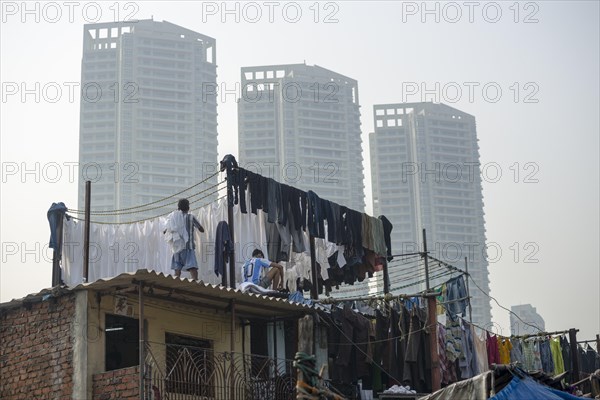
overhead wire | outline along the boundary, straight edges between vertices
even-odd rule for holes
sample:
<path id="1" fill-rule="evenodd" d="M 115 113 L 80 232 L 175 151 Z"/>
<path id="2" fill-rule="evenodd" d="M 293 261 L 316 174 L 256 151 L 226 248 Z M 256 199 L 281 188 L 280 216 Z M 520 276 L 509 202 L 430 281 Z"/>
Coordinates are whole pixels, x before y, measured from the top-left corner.
<path id="1" fill-rule="evenodd" d="M 169 210 L 161 214 L 157 215 L 132 221 L 118 222 L 94 221 L 90 221 L 90 223 L 105 225 L 133 224 L 147 221 L 165 216 L 171 213 L 174 210 Z M 226 188 L 227 187 L 222 187 L 200 198 L 190 202 L 190 205 L 199 201 L 203 199 L 211 196 Z M 193 209 L 192 212 L 206 206 L 216 201 L 218 201 L 226 197 L 226 194 L 216 199 Z M 72 216 L 70 218 L 80 221 L 85 222 L 85 219 Z"/>
<path id="2" fill-rule="evenodd" d="M 492 300 L 501 308 L 507 311 L 514 316 L 520 321 L 524 324 L 540 331 L 544 330 L 534 324 L 524 321 L 520 316 L 509 309 L 500 304 L 496 298 L 490 295 L 481 288 L 471 275 L 471 274 L 443 261 L 431 256 L 427 256 L 431 259 L 448 268 L 449 270 L 458 272 L 466 276 L 475 286 L 479 291 Z"/>
<path id="3" fill-rule="evenodd" d="M 409 255 L 404 256 L 402 255 L 398 255 L 394 256 L 393 260 L 389 261 L 388 260 L 388 265 L 392 265 L 400 262 L 412 259 L 420 259 L 423 257 L 419 254 L 411 254 Z"/>
<path id="4" fill-rule="evenodd" d="M 410 287 L 418 285 L 426 282 L 426 279 L 422 279 L 414 281 L 410 281 L 410 279 L 402 279 L 398 280 L 390 280 L 390 291 L 393 291 Z M 365 287 L 368 283 L 374 283 L 372 281 L 359 285 L 352 285 L 355 287 L 349 288 L 344 287 L 342 294 L 344 295 L 364 291 Z M 442 273 L 432 275 L 429 279 L 432 280 L 443 277 L 452 275 L 452 272 L 448 271 L 445 271 Z M 370 296 L 374 296 L 379 295 L 384 293 L 383 289 L 372 292 L 368 292 Z M 379 275 L 377 278 L 377 287 L 382 286 L 382 279 Z M 342 301 L 348 297 L 337 297 L 336 295 L 336 299 Z M 411 282 L 403 285 L 395 286 L 395 285 L 407 282 Z M 417 279 L 424 274 L 421 274 L 416 277 Z M 435 272 L 441 272 L 440 270 Z"/>
<path id="5" fill-rule="evenodd" d="M 131 207 L 120 209 L 101 211 L 92 211 L 92 213 L 118 213 L 126 211 L 133 210 L 156 204 L 175 197 L 192 189 L 206 182 L 215 176 L 219 174 L 220 171 L 218 171 L 207 177 L 201 181 L 193 185 L 178 192 L 168 196 L 149 203 Z M 85 210 L 71 209 L 70 208 L 66 211 L 80 214 L 85 213 Z M 218 185 L 226 180 L 224 180 L 216 184 Z"/>
<path id="6" fill-rule="evenodd" d="M 155 210 L 160 209 L 166 207 L 171 207 L 177 204 L 177 201 L 161 205 L 144 209 L 140 209 L 131 211 L 107 212 L 109 211 L 94 211 L 89 214 L 102 217 L 107 216 L 118 216 L 132 214 L 141 213 Z M 205 189 L 187 197 L 188 200 L 190 200 L 197 196 L 206 192 L 212 189 L 225 182 L 225 180 L 220 182 Z M 200 198 L 201 200 L 207 196 Z M 190 204 L 194 203 L 191 200 Z M 223 189 L 222 187 L 218 190 Z M 78 211 L 77 213 L 82 214 Z"/>
<path id="7" fill-rule="evenodd" d="M 383 286 L 383 279 L 382 275 L 378 275 L 371 278 L 366 279 L 361 283 L 352 285 L 352 287 L 344 286 L 343 292 L 341 294 L 345 294 L 358 292 L 366 290 L 366 286 L 375 284 L 376 287 L 379 287 Z M 420 273 L 415 277 L 405 277 L 401 279 L 396 279 L 390 278 L 390 286 L 405 282 L 408 282 L 413 279 L 417 279 L 422 276 L 424 276 L 424 273 Z M 372 296 L 382 294 L 384 293 L 383 289 L 375 291 L 370 291 L 368 294 Z M 418 284 L 419 283 L 412 283 L 405 286 L 408 287 Z M 340 301 L 344 297 L 339 297 Z"/>
<path id="8" fill-rule="evenodd" d="M 398 272 L 392 271 L 387 273 L 391 281 L 392 278 L 399 278 L 402 280 L 408 278 L 415 278 L 421 276 L 425 276 L 426 272 L 423 265 L 419 265 L 420 269 L 414 269 L 410 271 L 404 271 Z M 434 266 L 429 268 L 429 274 L 433 271 L 439 271 L 445 268 L 438 266 Z"/>
<path id="9" fill-rule="evenodd" d="M 367 357 L 369 357 L 367 353 L 362 350 L 355 342 L 353 342 L 352 338 L 348 337 L 342 329 L 335 324 L 335 322 L 328 314 L 326 317 L 329 321 L 329 323 L 335 327 L 346 339 L 349 343 L 347 344 L 354 346 L 356 350 L 360 352 Z M 380 371 L 384 373 L 388 376 L 392 378 L 396 379 L 397 377 L 392 376 L 392 374 L 376 363 L 373 363 L 376 367 L 380 369 Z"/>
<path id="10" fill-rule="evenodd" d="M 400 287 L 410 287 L 425 282 L 425 272 L 422 260 L 414 260 L 409 264 L 403 264 L 406 266 L 399 270 L 388 272 L 390 287 L 401 283 L 411 282 L 411 283 Z M 379 274 L 371 278 L 366 279 L 362 282 L 358 284 L 354 284 L 352 288 L 348 288 L 348 286 L 344 286 L 343 295 L 349 294 L 365 290 L 365 286 L 372 285 L 375 283 L 376 287 L 382 286 L 383 282 L 383 274 Z M 429 268 L 429 272 L 434 274 L 430 279 L 435 279 L 442 276 L 446 276 L 447 274 L 436 275 L 436 274 L 445 270 L 439 263 Z M 374 291 L 369 292 L 371 296 L 383 293 L 383 290 Z M 420 267 L 421 268 L 415 273 L 415 268 Z M 345 297 L 335 297 L 341 300 Z M 412 280 L 416 280 L 414 283 Z"/>
<path id="11" fill-rule="evenodd" d="M 520 321 L 524 324 L 538 330 L 539 331 L 544 331 L 544 329 L 542 329 L 538 326 L 534 324 L 524 321 L 519 315 L 515 313 L 511 310 L 501 305 L 496 298 L 492 296 L 485 292 L 469 274 L 467 278 L 468 279 L 470 278 L 471 281 L 476 287 L 479 291 L 491 299 L 501 308 L 507 311 L 511 314 L 513 315 Z"/>

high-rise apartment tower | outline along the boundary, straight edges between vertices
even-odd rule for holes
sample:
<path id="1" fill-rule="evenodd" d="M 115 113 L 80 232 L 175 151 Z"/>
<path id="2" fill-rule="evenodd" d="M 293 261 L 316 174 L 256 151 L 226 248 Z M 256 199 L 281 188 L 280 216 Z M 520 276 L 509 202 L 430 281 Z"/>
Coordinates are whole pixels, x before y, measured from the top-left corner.
<path id="1" fill-rule="evenodd" d="M 241 96 L 238 106 L 239 161 L 246 168 L 299 188 L 316 192 L 319 196 L 360 211 L 364 210 L 364 191 L 359 101 L 357 81 L 348 77 L 321 67 L 300 64 L 248 67 L 241 69 Z"/>
<path id="2" fill-rule="evenodd" d="M 473 116 L 443 104 L 423 103 L 374 105 L 375 127 L 369 138 L 370 148 L 374 215 L 386 215 L 393 224 L 392 245 L 395 255 L 417 252 L 422 249 L 422 229 L 426 229 L 429 255 L 463 269 L 466 256 L 470 274 L 485 294 L 474 285 L 470 285 L 473 321 L 482 325 L 488 325 L 492 322 L 489 295 L 488 265 L 485 255 L 485 234 L 482 189 L 479 162 L 479 151 L 475 120 Z M 394 289 L 393 265 L 390 269 L 391 288 Z"/>
<path id="3" fill-rule="evenodd" d="M 175 193 L 200 181 L 217 166 L 217 109 L 215 93 L 216 83 L 216 47 L 214 39 L 168 22 L 141 20 L 140 21 L 88 24 L 84 25 L 83 57 L 82 61 L 79 160 L 80 164 L 79 209 L 83 208 L 85 179 L 93 181 L 91 202 L 93 210 L 122 209 L 152 202 Z M 156 214 L 164 209 L 118 217 L 121 221 L 138 219 Z M 216 176 L 209 183 L 216 184 Z"/>

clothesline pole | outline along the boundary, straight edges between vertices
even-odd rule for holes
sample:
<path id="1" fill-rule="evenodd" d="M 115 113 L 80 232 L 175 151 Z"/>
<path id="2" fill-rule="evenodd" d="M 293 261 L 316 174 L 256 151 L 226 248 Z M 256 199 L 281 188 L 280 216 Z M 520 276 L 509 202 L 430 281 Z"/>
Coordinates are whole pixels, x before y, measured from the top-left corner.
<path id="1" fill-rule="evenodd" d="M 53 257 L 52 280 L 52 287 L 58 286 L 60 283 L 62 278 L 61 273 L 60 263 L 62 252 L 63 238 L 64 216 L 63 216 L 58 220 L 57 233 L 57 240 L 56 247 L 53 251 Z"/>
<path id="2" fill-rule="evenodd" d="M 466 287 L 468 300 L 469 316 L 469 321 L 472 322 L 472 309 L 470 293 L 469 286 L 469 279 L 468 266 L 468 262 L 467 257 L 464 258 L 465 262 L 466 282 Z"/>
<path id="3" fill-rule="evenodd" d="M 89 250 L 90 228 L 90 213 L 91 191 L 91 181 L 85 181 L 85 214 L 84 231 L 83 266 L 83 282 L 86 283 L 88 282 L 89 264 Z"/>
<path id="4" fill-rule="evenodd" d="M 431 363 L 431 371 L 432 393 L 440 389 L 441 389 L 441 376 L 439 370 L 439 360 L 437 340 L 437 311 L 436 296 L 427 296 L 428 312 L 427 321 Z"/>
<path id="5" fill-rule="evenodd" d="M 316 264 L 315 240 L 314 235 L 309 235 L 310 252 L 311 262 L 311 278 L 312 282 L 311 293 L 311 299 L 318 299 L 318 282 Z"/>
<path id="6" fill-rule="evenodd" d="M 235 359 L 235 333 L 236 329 L 235 322 L 236 318 L 235 307 L 235 299 L 230 299 L 231 319 L 231 326 L 230 349 L 231 353 L 230 366 L 230 398 L 234 397 L 233 395 L 235 391 L 235 377 L 234 373 L 235 369 L 234 367 Z M 241 356 L 244 357 L 244 355 Z"/>
<path id="7" fill-rule="evenodd" d="M 144 383 L 145 375 L 145 355 L 144 320 L 144 295 L 143 297 L 144 283 L 139 281 L 138 288 L 138 312 L 139 316 L 138 323 L 139 349 L 138 353 L 139 359 L 139 399 L 144 400 L 145 398 L 144 392 L 145 382 Z"/>
<path id="8" fill-rule="evenodd" d="M 430 289 L 429 273 L 428 260 L 427 242 L 426 237 L 426 230 L 424 227 L 422 231 L 423 239 L 423 253 L 422 253 L 424 261 L 425 270 L 426 286 L 426 290 L 429 291 Z"/>
<path id="9" fill-rule="evenodd" d="M 390 290 L 389 279 L 388 262 L 386 258 L 383 263 L 383 278 L 384 294 L 388 294 Z"/>
<path id="10" fill-rule="evenodd" d="M 580 379 L 580 374 L 578 356 L 577 339 L 576 334 L 577 336 L 577 329 L 569 329 L 569 340 L 571 352 L 572 368 L 572 375 L 571 380 L 576 381 Z"/>
<path id="11" fill-rule="evenodd" d="M 227 168 L 227 187 L 228 221 L 231 242 L 234 243 L 231 253 L 229 255 L 229 284 L 231 288 L 236 288 L 235 275 L 235 247 L 234 226 L 233 203 L 234 202 L 232 190 L 229 190 L 233 182 L 233 175 L 235 172 L 231 168 Z M 227 281 L 225 275 L 225 267 L 223 272 L 223 286 L 227 286 Z"/>

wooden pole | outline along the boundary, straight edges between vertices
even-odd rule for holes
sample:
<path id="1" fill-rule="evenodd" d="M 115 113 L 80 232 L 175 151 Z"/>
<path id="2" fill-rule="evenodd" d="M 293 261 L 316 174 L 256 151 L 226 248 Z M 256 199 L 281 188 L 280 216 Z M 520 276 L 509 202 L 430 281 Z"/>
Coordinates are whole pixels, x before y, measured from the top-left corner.
<path id="1" fill-rule="evenodd" d="M 310 315 L 305 315 L 304 317 L 298 320 L 298 335 L 299 339 L 298 348 L 298 352 L 307 354 L 311 355 L 313 350 L 314 344 L 313 330 L 314 324 L 313 317 Z M 297 368 L 297 382 L 305 382 L 304 376 L 301 369 Z M 300 398 L 297 392 L 297 398 Z"/>
<path id="2" fill-rule="evenodd" d="M 437 340 L 437 310 L 436 297 L 432 295 L 427 296 L 428 311 L 427 330 L 428 334 L 431 358 L 431 374 L 432 392 L 434 392 L 441 389 L 441 376 L 439 370 L 439 360 Z"/>
<path id="3" fill-rule="evenodd" d="M 383 268 L 383 280 L 384 290 L 384 294 L 388 294 L 390 291 L 389 277 L 388 264 L 387 259 L 384 259 Z"/>
<path id="4" fill-rule="evenodd" d="M 313 235 L 309 235 L 310 252 L 311 262 L 311 276 L 312 282 L 311 295 L 311 299 L 318 299 L 318 281 L 316 263 L 315 239 Z"/>
<path id="5" fill-rule="evenodd" d="M 423 254 L 425 270 L 426 286 L 426 290 L 429 291 L 430 289 L 429 273 L 428 262 L 428 254 L 427 245 L 426 234 L 426 230 L 424 227 L 422 231 L 423 239 Z"/>
<path id="6" fill-rule="evenodd" d="M 63 234 L 64 216 L 58 221 L 57 232 L 57 247 L 53 251 L 53 258 L 52 281 L 52 287 L 58 286 L 62 279 L 61 272 L 60 263 L 62 256 Z"/>
<path id="7" fill-rule="evenodd" d="M 469 286 L 469 280 L 470 276 L 468 270 L 468 264 L 467 257 L 465 257 L 465 261 L 466 283 L 466 287 L 468 300 L 469 314 L 469 321 L 472 322 L 472 309 L 470 293 Z"/>
<path id="8" fill-rule="evenodd" d="M 578 355 L 577 333 L 577 329 L 569 329 L 569 340 L 571 353 L 572 367 L 572 382 L 578 381 L 580 378 L 580 373 Z"/>
<path id="9" fill-rule="evenodd" d="M 90 236 L 90 213 L 91 191 L 91 181 L 85 181 L 85 207 L 84 238 L 84 242 L 83 255 L 84 259 L 83 268 L 83 282 L 86 283 L 88 282 L 89 272 L 89 250 L 90 242 L 89 244 Z"/>
<path id="10" fill-rule="evenodd" d="M 231 353 L 230 376 L 230 398 L 236 398 L 235 394 L 235 376 L 234 371 L 235 359 L 235 317 L 236 319 L 235 312 L 235 299 L 231 299 L 230 303 L 231 313 L 231 328 L 230 347 Z M 243 353 L 241 357 L 244 357 Z"/>
<path id="11" fill-rule="evenodd" d="M 231 252 L 229 256 L 229 287 L 234 288 L 236 287 L 235 264 L 235 253 L 234 224 L 234 218 L 232 201 L 230 202 L 228 198 L 228 221 L 230 237 L 231 241 L 234 245 Z M 226 268 L 224 266 L 223 275 L 224 286 L 226 286 L 225 270 Z M 231 196 L 230 191 L 227 191 L 227 197 Z M 232 179 L 228 175 L 227 180 Z"/>
<path id="12" fill-rule="evenodd" d="M 139 399 L 144 400 L 144 389 L 145 381 L 144 383 L 145 373 L 145 351 L 144 328 L 144 309 L 143 286 L 145 285 L 141 281 L 138 286 L 138 301 L 139 311 L 138 309 L 139 317 L 138 323 L 139 347 Z"/>

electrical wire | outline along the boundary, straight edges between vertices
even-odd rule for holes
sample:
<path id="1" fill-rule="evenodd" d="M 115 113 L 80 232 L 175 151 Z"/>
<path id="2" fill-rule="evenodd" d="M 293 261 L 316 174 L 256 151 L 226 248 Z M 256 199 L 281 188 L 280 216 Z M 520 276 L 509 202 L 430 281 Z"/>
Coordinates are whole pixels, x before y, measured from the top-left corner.
<path id="1" fill-rule="evenodd" d="M 525 321 L 518 315 L 511 310 L 503 306 L 499 303 L 497 299 L 485 292 L 478 284 L 469 273 L 449 264 L 431 256 L 427 256 L 431 259 L 443 265 L 449 269 L 454 271 L 459 272 L 467 277 L 475 286 L 479 291 L 492 300 L 501 308 L 507 311 L 514 316 L 520 321 L 524 324 L 529 326 L 540 331 L 544 330 L 533 324 L 529 323 Z"/>
<path id="2" fill-rule="evenodd" d="M 411 281 L 411 279 L 417 279 L 425 275 L 423 273 L 409 279 L 398 279 L 394 280 L 390 279 L 390 291 L 414 286 L 426 282 L 426 279 L 417 280 L 404 285 L 393 287 L 395 285 L 402 283 Z M 370 278 L 369 282 L 356 285 L 350 289 L 345 286 L 343 292 L 340 294 L 346 295 L 358 292 L 364 292 L 366 288 L 368 291 L 368 285 L 373 285 L 373 278 Z M 452 275 L 452 272 L 443 271 L 443 273 L 431 275 L 429 280 L 434 280 L 441 277 Z M 383 278 L 380 276 L 376 277 L 376 286 L 378 287 L 383 286 Z M 373 292 L 369 292 L 370 297 L 384 294 L 384 290 L 380 290 Z M 339 297 L 335 296 L 336 300 L 343 301 L 350 297 L 347 296 L 343 297 Z M 434 271 L 436 272 L 442 272 L 441 271 Z"/>
<path id="3" fill-rule="evenodd" d="M 394 275 L 389 272 L 389 281 L 390 287 L 402 283 L 409 282 L 414 279 L 419 281 L 412 283 L 401 287 L 409 287 L 426 281 L 426 279 L 419 280 L 417 279 L 425 277 L 425 271 L 423 270 L 419 271 L 415 274 L 413 269 L 408 274 Z M 348 286 L 344 286 L 343 295 L 364 291 L 369 285 L 373 285 L 375 279 L 375 285 L 378 287 L 383 285 L 383 276 L 380 274 L 358 284 L 352 285 L 352 288 L 348 288 Z M 430 268 L 429 272 L 434 274 L 430 279 L 434 279 L 438 277 L 447 275 L 447 273 L 439 275 L 436 274 L 446 270 L 438 265 Z M 380 290 L 375 292 L 370 292 L 370 296 L 382 294 L 384 290 Z M 336 297 L 336 299 L 342 300 L 346 297 Z"/>
<path id="4" fill-rule="evenodd" d="M 100 216 L 102 217 L 107 216 L 118 216 L 131 214 L 140 213 L 151 211 L 159 209 L 166 207 L 171 207 L 177 204 L 179 202 L 177 201 L 169 203 L 149 208 L 130 211 L 108 212 L 110 211 L 96 211 L 90 212 L 91 215 Z M 190 200 L 197 196 L 210 190 L 225 182 L 225 180 L 220 182 L 207 188 L 192 195 L 187 197 L 188 200 Z M 191 205 L 194 202 L 190 202 Z M 82 212 L 77 212 L 80 214 Z M 202 197 L 202 199 L 206 197 Z"/>
<path id="5" fill-rule="evenodd" d="M 399 287 L 391 288 L 390 289 L 391 291 L 395 290 L 402 289 L 424 283 L 426 282 L 426 279 L 425 279 L 405 285 Z M 430 280 L 449 275 L 451 274 L 448 272 L 447 272 L 434 276 L 429 277 L 429 281 Z"/>
<path id="6" fill-rule="evenodd" d="M 388 262 L 388 265 L 391 265 L 408 260 L 415 258 L 421 259 L 423 257 L 419 254 L 413 254 L 405 256 L 398 255 L 394 256 L 393 255 L 394 259 Z"/>
<path id="7" fill-rule="evenodd" d="M 91 223 L 105 225 L 110 225 L 131 224 L 143 222 L 165 216 L 171 213 L 172 209 L 164 213 L 150 217 L 132 221 L 120 222 L 89 221 Z M 226 187 L 222 187 L 190 203 L 190 205 L 219 192 Z M 191 210 L 195 211 L 201 208 L 213 203 L 213 202 L 218 201 L 226 197 L 228 195 L 223 195 L 215 200 L 198 207 Z M 85 219 L 72 216 L 70 218 L 80 221 L 85 222 Z"/>
<path id="8" fill-rule="evenodd" d="M 426 272 L 423 266 L 417 270 L 413 269 L 409 271 L 402 271 L 402 273 L 397 273 L 394 271 L 388 273 L 390 280 L 398 278 L 405 279 L 407 278 L 425 276 Z M 434 266 L 429 268 L 429 272 L 430 274 L 435 271 L 438 272 L 445 269 L 442 267 L 438 266 Z"/>
<path id="9" fill-rule="evenodd" d="M 333 320 L 331 316 L 327 315 L 324 317 L 329 320 L 330 325 L 334 326 L 340 333 L 340 334 L 344 336 L 349 343 L 347 344 L 354 346 L 356 350 L 360 352 L 367 357 L 369 357 L 367 353 L 362 350 L 356 343 L 352 341 L 352 338 L 349 338 L 340 327 L 338 327 L 334 320 Z M 381 366 L 376 363 L 371 364 L 374 365 L 384 373 L 388 376 L 395 379 L 397 377 L 395 377 Z"/>
<path id="10" fill-rule="evenodd" d="M 171 195 L 152 202 L 136 206 L 121 209 L 102 211 L 94 211 L 94 213 L 117 213 L 125 211 L 132 210 L 145 207 L 147 206 L 156 204 L 163 201 L 170 199 L 206 182 L 215 176 L 220 172 L 218 171 L 213 174 L 209 176 L 201 181 L 189 187 Z M 76 213 L 80 214 L 85 213 L 85 210 L 67 209 L 68 212 Z M 217 185 L 223 182 L 223 181 L 218 183 Z"/>
<path id="11" fill-rule="evenodd" d="M 491 299 L 501 308 L 507 311 L 511 314 L 513 315 L 520 321 L 524 324 L 529 326 L 541 332 L 545 331 L 544 330 L 534 324 L 524 321 L 519 315 L 515 313 L 511 310 L 503 306 L 499 303 L 497 299 L 485 292 L 477 283 L 469 274 L 468 279 L 470 278 L 471 281 L 476 287 L 482 293 Z"/>

